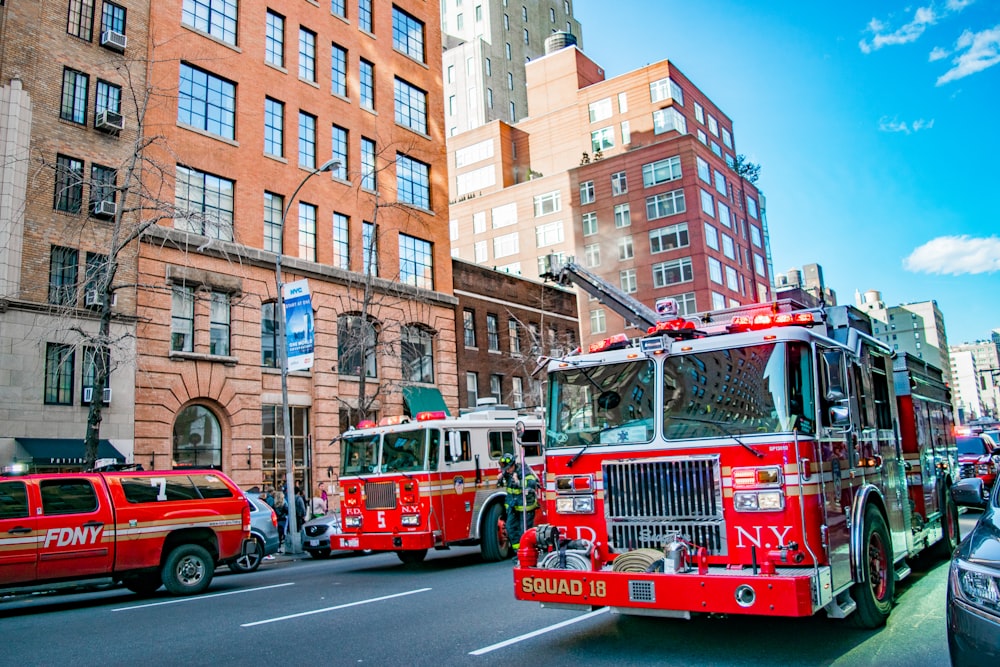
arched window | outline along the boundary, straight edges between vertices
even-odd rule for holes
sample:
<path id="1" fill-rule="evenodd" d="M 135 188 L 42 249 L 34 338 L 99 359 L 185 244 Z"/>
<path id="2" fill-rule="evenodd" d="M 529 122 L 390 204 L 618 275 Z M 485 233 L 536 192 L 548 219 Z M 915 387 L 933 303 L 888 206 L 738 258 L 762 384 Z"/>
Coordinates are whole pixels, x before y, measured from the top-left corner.
<path id="1" fill-rule="evenodd" d="M 401 346 L 402 371 L 404 381 L 432 384 L 434 379 L 433 335 L 421 326 L 410 325 L 402 327 Z"/>
<path id="2" fill-rule="evenodd" d="M 176 418 L 173 429 L 173 460 L 175 466 L 221 469 L 222 434 L 218 418 L 207 408 L 200 405 L 191 405 L 181 411 Z"/>

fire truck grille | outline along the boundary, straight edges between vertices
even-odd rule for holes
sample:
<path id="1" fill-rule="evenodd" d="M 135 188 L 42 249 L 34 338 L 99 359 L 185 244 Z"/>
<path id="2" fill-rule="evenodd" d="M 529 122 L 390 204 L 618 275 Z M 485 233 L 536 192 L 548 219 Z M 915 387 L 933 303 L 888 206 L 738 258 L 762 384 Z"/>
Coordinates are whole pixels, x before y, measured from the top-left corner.
<path id="1" fill-rule="evenodd" d="M 365 501 L 366 509 L 372 510 L 379 509 L 394 509 L 396 506 L 396 485 L 393 481 L 381 482 L 370 481 L 365 483 Z"/>
<path id="2" fill-rule="evenodd" d="M 614 554 L 641 548 L 660 548 L 676 536 L 686 539 L 694 545 L 706 547 L 710 555 L 725 555 L 727 551 L 722 503 L 719 456 L 692 456 L 643 461 L 605 462 L 603 466 L 606 517 L 608 524 L 609 548 Z"/>

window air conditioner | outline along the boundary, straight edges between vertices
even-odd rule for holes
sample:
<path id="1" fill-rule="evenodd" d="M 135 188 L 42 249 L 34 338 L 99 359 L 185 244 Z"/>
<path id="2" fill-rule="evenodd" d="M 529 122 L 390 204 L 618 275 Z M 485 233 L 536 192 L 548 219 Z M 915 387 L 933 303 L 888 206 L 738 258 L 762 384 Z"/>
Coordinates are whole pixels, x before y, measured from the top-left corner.
<path id="1" fill-rule="evenodd" d="M 125 34 L 111 30 L 104 30 L 101 35 L 101 45 L 116 51 L 122 52 L 125 50 L 127 42 L 127 38 Z"/>
<path id="2" fill-rule="evenodd" d="M 124 129 L 124 117 L 119 113 L 108 110 L 104 110 L 97 113 L 95 125 L 98 129 L 115 132 L 120 131 Z"/>
<path id="3" fill-rule="evenodd" d="M 101 299 L 99 294 L 97 290 L 92 289 L 86 291 L 84 299 L 84 305 L 90 307 L 97 306 L 101 306 Z"/>
<path id="4" fill-rule="evenodd" d="M 115 201 L 103 200 L 94 203 L 94 215 L 101 216 L 114 217 L 117 211 L 117 205 Z"/>
<path id="5" fill-rule="evenodd" d="M 88 404 L 92 401 L 93 395 L 93 387 L 83 387 L 83 403 Z M 103 391 L 103 398 L 102 403 L 106 404 L 110 404 L 112 395 L 112 390 L 110 387 L 106 387 Z"/>

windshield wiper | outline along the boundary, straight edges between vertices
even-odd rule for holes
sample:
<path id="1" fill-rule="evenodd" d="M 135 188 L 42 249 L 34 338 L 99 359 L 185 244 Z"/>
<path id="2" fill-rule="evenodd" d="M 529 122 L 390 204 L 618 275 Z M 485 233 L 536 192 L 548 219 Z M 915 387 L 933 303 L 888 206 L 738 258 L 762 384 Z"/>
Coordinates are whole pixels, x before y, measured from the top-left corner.
<path id="1" fill-rule="evenodd" d="M 673 419 L 697 423 L 702 423 L 711 425 L 715 427 L 725 435 L 731 438 L 737 443 L 750 452 L 758 458 L 764 458 L 765 454 L 744 442 L 734 433 L 724 426 L 721 422 L 689 417 L 671 415 L 668 419 Z"/>
<path id="2" fill-rule="evenodd" d="M 593 440 L 585 444 L 583 448 L 572 457 L 567 463 L 567 468 L 571 468 L 573 465 L 582 455 L 593 443 Z"/>

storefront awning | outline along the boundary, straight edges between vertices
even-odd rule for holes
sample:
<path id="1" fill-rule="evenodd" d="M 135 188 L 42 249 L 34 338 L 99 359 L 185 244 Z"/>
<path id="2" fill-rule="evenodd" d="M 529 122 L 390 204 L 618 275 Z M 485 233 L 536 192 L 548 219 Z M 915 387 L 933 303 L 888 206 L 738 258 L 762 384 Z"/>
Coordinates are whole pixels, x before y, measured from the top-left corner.
<path id="1" fill-rule="evenodd" d="M 35 465 L 82 465 L 85 461 L 85 444 L 83 439 L 65 438 L 15 438 L 16 443 L 26 453 L 30 460 L 21 462 L 29 462 Z M 98 444 L 97 459 L 112 458 L 119 462 L 124 463 L 126 459 L 107 439 L 101 439 Z"/>
<path id="2" fill-rule="evenodd" d="M 403 395 L 405 407 L 408 416 L 414 418 L 419 412 L 442 411 L 447 415 L 451 416 L 439 390 L 433 387 L 403 386 Z"/>

